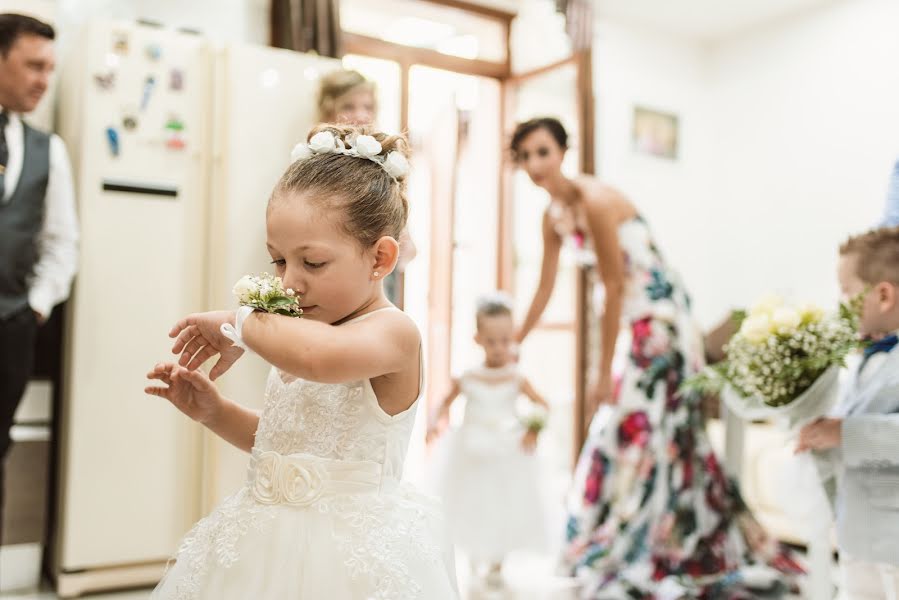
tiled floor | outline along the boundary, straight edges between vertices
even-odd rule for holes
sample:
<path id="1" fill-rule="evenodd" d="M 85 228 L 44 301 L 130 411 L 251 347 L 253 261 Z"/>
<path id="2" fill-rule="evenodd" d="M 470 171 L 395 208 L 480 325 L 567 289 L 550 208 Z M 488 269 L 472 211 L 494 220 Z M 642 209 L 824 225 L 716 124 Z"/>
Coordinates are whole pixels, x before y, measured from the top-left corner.
<path id="1" fill-rule="evenodd" d="M 471 575 L 468 561 L 461 556 L 457 562 L 457 572 L 464 600 L 576 600 L 576 595 L 570 581 L 564 578 L 555 577 L 552 573 L 553 567 L 552 561 L 541 557 L 526 555 L 517 555 L 510 558 L 504 569 L 505 585 L 499 589 L 490 588 L 485 582 Z M 83 600 L 147 600 L 150 590 L 137 590 L 133 591 L 83 596 Z M 57 596 L 50 590 L 38 592 L 11 594 L 0 594 L 0 600 L 57 600 Z"/>
<path id="2" fill-rule="evenodd" d="M 81 597 L 85 600 L 145 600 L 149 597 L 150 590 L 137 590 L 126 592 L 115 592 L 111 593 L 86 596 Z M 5 600 L 58 600 L 56 594 L 51 591 L 42 591 L 40 592 L 14 594 L 0 594 L 0 599 Z"/>
<path id="3" fill-rule="evenodd" d="M 457 562 L 457 573 L 463 600 L 577 600 L 576 589 L 571 580 L 553 575 L 553 561 L 544 557 L 523 554 L 510 557 L 505 566 L 503 572 L 505 584 L 500 588 L 491 588 L 480 578 L 473 576 L 467 560 L 460 556 Z M 83 600 L 145 600 L 149 597 L 150 589 L 83 596 Z M 0 594 L 0 600 L 58 600 L 56 595 L 50 590 L 37 592 L 12 594 Z"/>

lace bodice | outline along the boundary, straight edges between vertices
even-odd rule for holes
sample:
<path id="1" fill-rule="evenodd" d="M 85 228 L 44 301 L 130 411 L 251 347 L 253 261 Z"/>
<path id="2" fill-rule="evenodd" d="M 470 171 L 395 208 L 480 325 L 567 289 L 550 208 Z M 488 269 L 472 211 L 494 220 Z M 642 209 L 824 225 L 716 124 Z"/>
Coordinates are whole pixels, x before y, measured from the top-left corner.
<path id="1" fill-rule="evenodd" d="M 255 448 L 263 451 L 270 450 L 284 455 L 302 453 L 330 459 L 378 462 L 383 466 L 383 476 L 401 477 L 404 460 L 412 430 L 417 401 L 407 410 L 395 416 L 388 416 L 379 405 L 373 389 L 368 380 L 339 384 L 321 384 L 293 378 L 273 368 L 267 383 L 264 406 L 256 435 Z"/>
<path id="2" fill-rule="evenodd" d="M 328 459 L 375 462 L 382 465 L 382 478 L 400 480 L 418 403 L 418 399 L 405 412 L 392 416 L 382 410 L 369 379 L 337 384 L 318 383 L 295 378 L 272 367 L 267 383 L 264 405 L 256 435 L 254 449 L 262 451 L 274 451 L 283 455 L 306 454 Z M 374 311 L 354 320 L 363 320 L 379 311 Z"/>
<path id="3" fill-rule="evenodd" d="M 498 368 L 490 368 L 482 366 L 468 370 L 460 378 L 460 388 L 466 399 L 464 425 L 474 424 L 502 428 L 518 428 L 516 403 L 520 393 L 521 379 L 517 369 L 513 366 Z"/>

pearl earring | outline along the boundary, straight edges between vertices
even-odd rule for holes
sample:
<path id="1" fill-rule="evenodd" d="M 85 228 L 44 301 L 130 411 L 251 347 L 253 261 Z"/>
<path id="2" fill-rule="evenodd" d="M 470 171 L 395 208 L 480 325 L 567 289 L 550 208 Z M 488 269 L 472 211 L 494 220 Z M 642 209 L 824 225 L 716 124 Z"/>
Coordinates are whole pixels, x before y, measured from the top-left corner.
<path id="1" fill-rule="evenodd" d="M 379 277 L 379 272 L 375 271 L 373 274 L 375 278 Z"/>

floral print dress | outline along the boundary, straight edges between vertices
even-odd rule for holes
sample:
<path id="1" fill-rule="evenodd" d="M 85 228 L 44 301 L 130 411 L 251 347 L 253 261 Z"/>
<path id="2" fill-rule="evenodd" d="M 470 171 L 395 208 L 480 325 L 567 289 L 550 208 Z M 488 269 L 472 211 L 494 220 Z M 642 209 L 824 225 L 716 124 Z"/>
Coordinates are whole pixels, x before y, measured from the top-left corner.
<path id="1" fill-rule="evenodd" d="M 689 298 L 677 276 L 664 261 L 643 218 L 637 217 L 619 226 L 619 241 L 625 260 L 626 281 L 622 329 L 616 348 L 616 406 L 610 418 L 595 417 L 579 458 L 569 499 L 564 560 L 566 567 L 584 582 L 583 597 L 595 599 L 679 599 L 727 600 L 778 597 L 792 588 L 801 568 L 777 542 L 768 537 L 746 507 L 735 484 L 727 477 L 709 444 L 701 414 L 699 398 L 677 394 L 682 381 L 703 366 L 702 339 L 691 315 Z M 549 209 L 558 233 L 575 244 L 596 289 L 592 299 L 588 364 L 599 365 L 599 312 L 602 308 L 602 291 L 585 220 L 556 202 Z M 750 588 L 750 573 L 761 573 L 769 580 L 766 592 Z"/>

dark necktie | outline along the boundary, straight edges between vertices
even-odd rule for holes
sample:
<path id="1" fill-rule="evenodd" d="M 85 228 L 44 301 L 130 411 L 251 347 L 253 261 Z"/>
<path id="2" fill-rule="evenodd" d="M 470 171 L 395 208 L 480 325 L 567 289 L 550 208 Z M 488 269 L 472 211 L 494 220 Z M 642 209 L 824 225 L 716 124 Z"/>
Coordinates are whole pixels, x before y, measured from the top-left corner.
<path id="1" fill-rule="evenodd" d="M 893 334 L 869 343 L 864 349 L 864 356 L 858 372 L 862 370 L 871 357 L 879 353 L 892 351 L 899 341 L 899 337 L 895 334 Z"/>
<path id="2" fill-rule="evenodd" d="M 5 129 L 9 121 L 9 113 L 4 109 L 0 114 L 0 201 L 2 201 L 5 190 L 5 172 L 9 156 L 9 152 L 7 144 Z"/>

